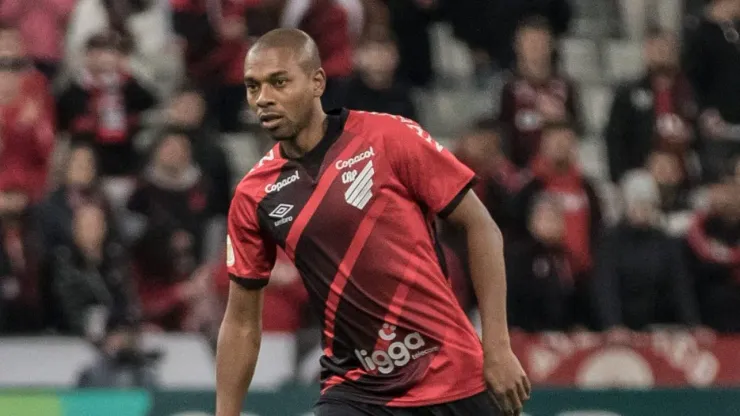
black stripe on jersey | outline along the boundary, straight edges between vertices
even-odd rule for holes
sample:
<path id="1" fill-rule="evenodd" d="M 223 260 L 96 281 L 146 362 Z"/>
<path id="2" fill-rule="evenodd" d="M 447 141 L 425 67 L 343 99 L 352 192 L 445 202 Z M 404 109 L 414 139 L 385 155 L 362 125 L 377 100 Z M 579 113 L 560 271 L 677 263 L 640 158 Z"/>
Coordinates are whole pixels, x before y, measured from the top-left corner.
<path id="1" fill-rule="evenodd" d="M 449 216 L 462 201 L 465 196 L 472 188 L 475 184 L 478 179 L 474 178 L 469 181 L 453 199 L 449 202 L 447 206 L 442 209 L 437 215 L 443 219 Z"/>
<path id="2" fill-rule="evenodd" d="M 259 279 L 251 278 L 245 278 L 234 275 L 229 273 L 229 279 L 234 282 L 238 284 L 242 287 L 248 290 L 258 290 L 263 288 L 269 283 L 269 278 L 257 278 Z"/>

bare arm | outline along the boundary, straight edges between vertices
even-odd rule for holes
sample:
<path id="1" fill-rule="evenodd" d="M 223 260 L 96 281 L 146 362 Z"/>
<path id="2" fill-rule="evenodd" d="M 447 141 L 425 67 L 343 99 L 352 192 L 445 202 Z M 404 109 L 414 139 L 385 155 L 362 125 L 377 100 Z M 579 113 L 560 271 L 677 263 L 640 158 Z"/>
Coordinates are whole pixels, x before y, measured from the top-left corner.
<path id="1" fill-rule="evenodd" d="M 469 192 L 449 216 L 447 220 L 460 227 L 466 232 L 471 277 L 478 301 L 482 322 L 484 346 L 503 345 L 508 347 L 509 343 L 506 308 L 506 282 L 503 252 L 503 240 L 500 230 L 483 205 L 473 192 Z"/>
<path id="2" fill-rule="evenodd" d="M 225 315 L 219 332 L 217 351 L 217 393 L 216 416 L 239 416 L 241 411 L 244 398 L 252 378 L 255 369 L 261 342 L 261 319 L 263 303 L 263 290 L 249 290 L 231 281 Z"/>
<path id="3" fill-rule="evenodd" d="M 482 339 L 485 358 L 485 377 L 501 408 L 509 414 L 519 414 L 523 406 L 523 402 L 529 398 L 531 386 L 518 360 L 511 350 L 507 321 L 506 294 L 506 280 L 503 250 L 503 239 L 499 229 L 484 206 L 472 191 L 468 191 L 459 204 L 446 219 L 466 231 L 471 277 L 478 301 L 482 326 Z"/>

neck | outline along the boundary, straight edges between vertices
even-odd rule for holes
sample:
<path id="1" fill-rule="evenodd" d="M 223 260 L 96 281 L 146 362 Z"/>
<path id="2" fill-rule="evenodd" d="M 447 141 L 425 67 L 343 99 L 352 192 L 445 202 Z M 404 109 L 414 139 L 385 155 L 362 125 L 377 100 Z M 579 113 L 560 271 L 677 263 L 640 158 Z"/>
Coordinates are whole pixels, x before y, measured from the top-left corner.
<path id="1" fill-rule="evenodd" d="M 547 65 L 541 65 L 533 63 L 522 62 L 521 61 L 519 65 L 520 70 L 522 75 L 526 78 L 533 81 L 538 82 L 544 81 L 550 78 L 551 74 L 551 68 Z"/>
<path id="2" fill-rule="evenodd" d="M 327 123 L 327 117 L 319 103 L 315 109 L 307 126 L 299 132 L 294 139 L 282 141 L 280 145 L 285 155 L 291 158 L 300 158 L 314 148 L 321 140 L 326 133 Z"/>

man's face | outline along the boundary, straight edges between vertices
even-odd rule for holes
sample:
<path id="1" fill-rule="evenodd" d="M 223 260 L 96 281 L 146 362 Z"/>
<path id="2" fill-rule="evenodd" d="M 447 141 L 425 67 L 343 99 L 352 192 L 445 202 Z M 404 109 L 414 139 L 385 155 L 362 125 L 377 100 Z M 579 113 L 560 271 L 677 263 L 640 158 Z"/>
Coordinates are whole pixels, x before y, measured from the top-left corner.
<path id="1" fill-rule="evenodd" d="M 114 49 L 104 48 L 94 48 L 87 51 L 86 58 L 87 67 L 89 71 L 96 75 L 114 73 L 119 71 L 122 58 L 120 53 Z"/>
<path id="2" fill-rule="evenodd" d="M 560 128 L 547 131 L 543 135 L 541 145 L 541 152 L 543 156 L 552 162 L 558 164 L 569 163 L 572 159 L 574 153 L 575 143 L 575 136 L 573 131 L 568 128 Z"/>
<path id="3" fill-rule="evenodd" d="M 156 163 L 162 168 L 169 171 L 178 172 L 182 171 L 192 164 L 189 141 L 187 137 L 180 135 L 169 135 L 160 144 L 156 156 Z"/>
<path id="4" fill-rule="evenodd" d="M 387 79 L 393 77 L 398 63 L 398 53 L 394 44 L 390 43 L 374 42 L 370 42 L 358 51 L 359 64 L 361 70 L 369 77 Z"/>
<path id="5" fill-rule="evenodd" d="M 325 87 L 325 75 L 320 69 L 310 73 L 301 66 L 297 56 L 285 48 L 262 48 L 250 51 L 245 60 L 245 81 L 249 108 L 258 115 L 261 124 L 275 140 L 288 140 L 294 138 L 309 123 L 314 100 L 322 95 Z"/>
<path id="6" fill-rule="evenodd" d="M 194 92 L 186 92 L 174 98 L 167 111 L 169 122 L 179 126 L 190 127 L 198 127 L 202 124 L 205 113 L 205 104 L 203 98 L 198 94 Z"/>
<path id="7" fill-rule="evenodd" d="M 516 42 L 516 48 L 520 59 L 532 65 L 542 65 L 549 64 L 552 56 L 552 35 L 547 31 L 542 29 L 528 28 L 524 28 L 518 34 Z"/>
<path id="8" fill-rule="evenodd" d="M 652 69 L 656 69 L 661 70 L 678 68 L 678 47 L 676 37 L 670 34 L 663 34 L 647 40 L 645 46 L 645 57 L 648 67 Z"/>

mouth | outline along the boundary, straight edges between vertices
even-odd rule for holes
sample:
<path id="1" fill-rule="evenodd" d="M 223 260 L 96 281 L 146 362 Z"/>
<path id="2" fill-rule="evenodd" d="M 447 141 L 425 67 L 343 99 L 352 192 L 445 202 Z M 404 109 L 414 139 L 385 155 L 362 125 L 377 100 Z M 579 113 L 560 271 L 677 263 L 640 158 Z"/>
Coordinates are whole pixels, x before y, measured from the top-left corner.
<path id="1" fill-rule="evenodd" d="M 283 119 L 283 115 L 272 113 L 266 113 L 268 114 L 263 114 L 259 116 L 260 123 L 263 128 L 268 129 L 274 129 L 279 126 Z"/>

